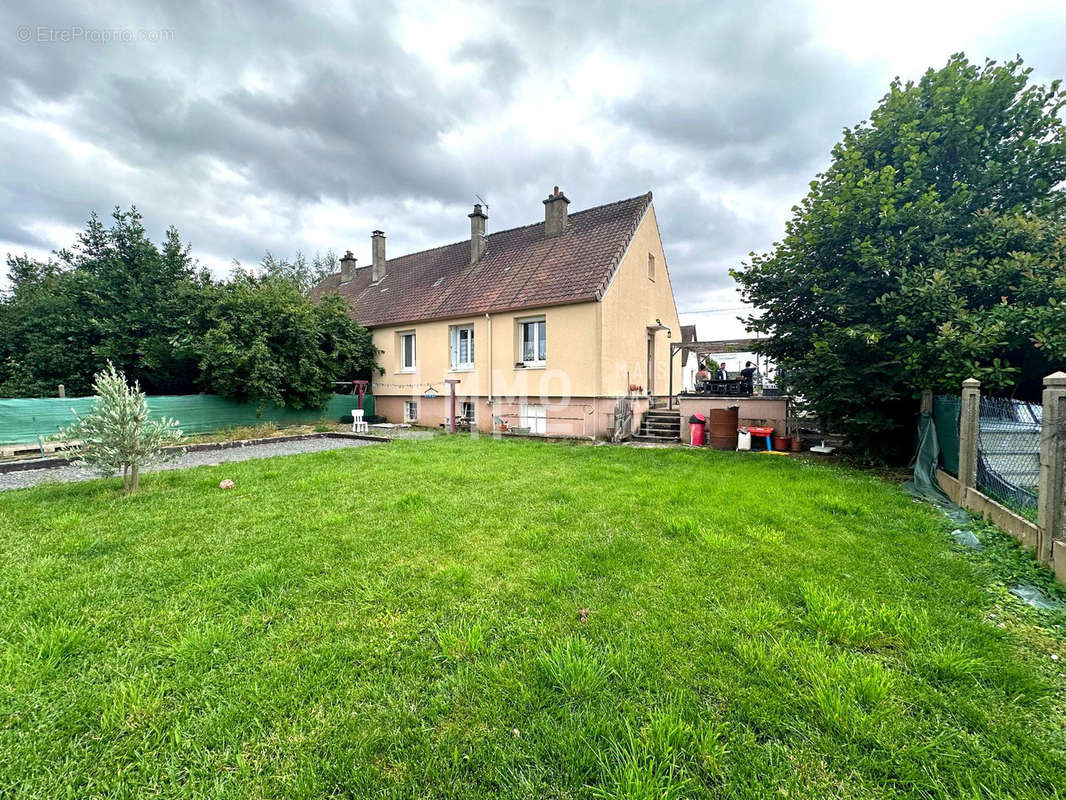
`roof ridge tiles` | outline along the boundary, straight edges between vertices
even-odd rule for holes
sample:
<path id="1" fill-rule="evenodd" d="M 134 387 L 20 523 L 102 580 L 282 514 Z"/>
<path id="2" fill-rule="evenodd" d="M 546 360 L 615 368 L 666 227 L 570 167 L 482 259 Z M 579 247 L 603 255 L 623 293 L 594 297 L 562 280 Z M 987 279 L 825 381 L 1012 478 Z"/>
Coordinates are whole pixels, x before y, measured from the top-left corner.
<path id="1" fill-rule="evenodd" d="M 543 221 L 489 233 L 487 250 L 476 263 L 469 263 L 469 240 L 463 240 L 387 259 L 388 269 L 383 282 L 393 289 L 386 296 L 379 284 L 371 284 L 368 270 L 360 270 L 344 283 L 338 273 L 325 278 L 313 291 L 315 297 L 335 291 L 348 301 L 353 317 L 371 327 L 459 317 L 517 309 L 600 300 L 652 202 L 652 192 L 574 212 L 564 232 L 550 238 L 538 233 Z"/>
<path id="2" fill-rule="evenodd" d="M 570 221 L 577 217 L 593 212 L 628 203 L 645 198 L 650 202 L 652 198 L 652 191 L 628 198 L 588 208 L 569 214 Z M 466 246 L 469 242 L 469 238 L 421 250 L 403 254 L 387 260 L 387 262 L 416 256 L 460 245 Z M 490 240 L 496 236 L 537 227 L 542 227 L 544 223 L 540 221 L 488 233 L 485 238 Z"/>

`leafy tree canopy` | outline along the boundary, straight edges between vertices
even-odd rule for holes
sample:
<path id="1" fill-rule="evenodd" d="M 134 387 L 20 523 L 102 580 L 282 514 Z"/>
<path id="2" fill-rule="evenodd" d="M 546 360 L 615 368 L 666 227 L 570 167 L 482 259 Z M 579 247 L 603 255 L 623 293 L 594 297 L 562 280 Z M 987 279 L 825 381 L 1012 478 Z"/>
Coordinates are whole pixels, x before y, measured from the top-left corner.
<path id="1" fill-rule="evenodd" d="M 175 228 L 168 229 L 163 247 L 158 249 L 148 237 L 136 207 L 126 211 L 116 208 L 108 228 L 93 214 L 71 249 L 58 250 L 55 261 L 39 262 L 24 256 L 7 258 L 11 287 L 2 305 L 4 325 L 0 337 L 0 353 L 17 363 L 25 385 L 48 388 L 49 395 L 63 382 L 71 394 L 86 394 L 95 375 L 108 361 L 154 394 L 174 393 L 191 384 L 196 378 L 195 363 L 184 344 L 191 339 L 190 319 L 201 289 L 209 279 L 206 272 L 198 272 Z"/>
<path id="2" fill-rule="evenodd" d="M 825 172 L 818 175 L 787 225 L 785 237 L 768 254 L 755 254 L 733 274 L 745 299 L 762 311 L 747 321 L 751 329 L 768 335 L 761 348 L 786 371 L 791 386 L 860 450 L 882 459 L 905 455 L 918 394 L 925 388 L 957 392 L 961 380 L 972 375 L 994 392 L 1034 394 L 1045 374 L 1066 364 L 1066 297 L 1064 195 L 1058 187 L 1066 178 L 1066 138 L 1060 112 L 1066 98 L 1057 81 L 1048 86 L 1029 85 L 1030 71 L 1020 60 L 977 66 L 958 53 L 941 70 L 929 70 L 918 83 L 894 81 L 869 120 L 845 131 Z"/>
<path id="3" fill-rule="evenodd" d="M 204 333 L 195 346 L 203 382 L 218 394 L 243 400 L 269 401 L 299 408 L 322 407 L 333 391 L 333 382 L 353 377 L 374 364 L 375 352 L 369 332 L 349 318 L 346 305 L 339 296 L 327 296 L 314 304 L 301 295 L 297 282 L 274 275 L 258 276 L 237 272 L 228 283 L 212 286 L 204 310 Z"/>
<path id="4" fill-rule="evenodd" d="M 317 253 L 309 262 L 302 252 L 298 251 L 292 260 L 277 257 L 268 250 L 260 264 L 260 274 L 266 277 L 276 277 L 291 281 L 304 296 L 308 296 L 313 288 L 325 278 L 340 271 L 339 263 L 335 252 L 331 249 L 323 253 Z"/>
<path id="5" fill-rule="evenodd" d="M 71 396 L 90 392 L 93 376 L 109 364 L 152 394 L 177 394 L 205 391 L 233 398 L 269 401 L 301 408 L 321 406 L 336 381 L 352 379 L 372 368 L 375 359 L 368 332 L 349 319 L 343 301 L 335 297 L 312 303 L 308 291 L 336 262 L 330 251 L 308 263 L 300 253 L 291 263 L 267 254 L 257 276 L 237 270 L 229 281 L 216 281 L 196 263 L 175 229 L 169 229 L 160 248 L 149 239 L 138 210 L 115 209 L 108 227 L 93 214 L 72 247 L 43 262 L 25 256 L 7 257 L 10 288 L 0 299 L 0 396 L 49 396 L 63 383 Z"/>

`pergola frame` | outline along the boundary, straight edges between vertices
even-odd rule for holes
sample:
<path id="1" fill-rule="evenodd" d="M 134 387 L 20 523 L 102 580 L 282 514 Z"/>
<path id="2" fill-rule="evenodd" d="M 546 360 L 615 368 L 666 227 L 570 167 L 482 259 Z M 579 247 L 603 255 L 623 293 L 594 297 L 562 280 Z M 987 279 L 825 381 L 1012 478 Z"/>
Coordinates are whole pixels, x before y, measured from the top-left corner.
<path id="1" fill-rule="evenodd" d="M 756 338 L 748 338 L 744 339 L 737 339 L 679 342 L 670 342 L 669 402 L 669 408 L 673 409 L 674 401 L 673 383 L 674 375 L 674 356 L 680 353 L 695 353 L 698 359 L 705 354 L 733 353 L 738 352 L 754 352 L 756 344 L 762 340 Z"/>

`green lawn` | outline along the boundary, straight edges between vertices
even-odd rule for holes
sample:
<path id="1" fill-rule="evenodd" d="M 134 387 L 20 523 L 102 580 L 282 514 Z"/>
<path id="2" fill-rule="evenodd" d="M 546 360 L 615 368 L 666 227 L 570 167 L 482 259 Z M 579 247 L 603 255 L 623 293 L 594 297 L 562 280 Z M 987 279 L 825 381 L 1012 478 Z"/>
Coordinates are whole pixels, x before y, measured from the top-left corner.
<path id="1" fill-rule="evenodd" d="M 952 549 L 946 520 L 873 475 L 761 455 L 441 438 L 145 476 L 141 493 L 122 499 L 113 480 L 0 494 L 0 796 L 54 798 L 179 796 L 259 798 L 416 797 L 774 797 L 1062 797 L 1066 787 L 1066 647 L 1062 618 L 1036 613 L 1005 594 L 1004 579 L 1047 580 L 1024 554 L 990 529 L 978 531 L 990 547 L 979 555 Z M 215 488 L 224 476 L 237 481 L 233 492 Z"/>

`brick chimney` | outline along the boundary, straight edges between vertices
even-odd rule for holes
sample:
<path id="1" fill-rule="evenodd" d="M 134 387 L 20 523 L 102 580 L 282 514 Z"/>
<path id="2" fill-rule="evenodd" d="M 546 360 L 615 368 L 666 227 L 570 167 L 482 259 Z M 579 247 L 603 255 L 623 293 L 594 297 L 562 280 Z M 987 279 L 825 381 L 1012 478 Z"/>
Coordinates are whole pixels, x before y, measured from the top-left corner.
<path id="1" fill-rule="evenodd" d="M 346 282 L 351 280 L 355 273 L 357 260 L 349 249 L 340 260 L 341 272 L 341 282 Z"/>
<path id="2" fill-rule="evenodd" d="M 371 237 L 372 249 L 372 282 L 377 282 L 383 279 L 386 275 L 385 235 L 383 231 L 379 230 L 374 230 Z"/>
<path id="3" fill-rule="evenodd" d="M 543 201 L 545 208 L 545 236 L 552 237 L 562 234 L 568 225 L 567 210 L 569 200 L 556 185 L 552 194 Z"/>
<path id="4" fill-rule="evenodd" d="M 486 228 L 487 215 L 484 213 L 480 204 L 475 204 L 472 213 L 468 215 L 471 222 L 470 263 L 473 264 L 480 260 L 486 250 L 487 242 L 485 234 Z"/>

